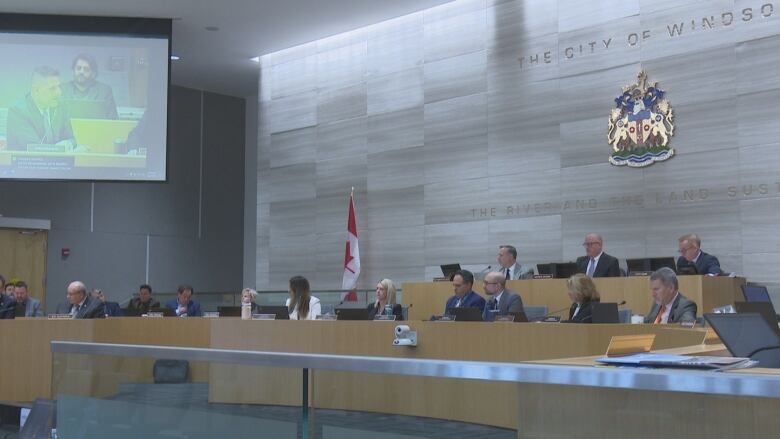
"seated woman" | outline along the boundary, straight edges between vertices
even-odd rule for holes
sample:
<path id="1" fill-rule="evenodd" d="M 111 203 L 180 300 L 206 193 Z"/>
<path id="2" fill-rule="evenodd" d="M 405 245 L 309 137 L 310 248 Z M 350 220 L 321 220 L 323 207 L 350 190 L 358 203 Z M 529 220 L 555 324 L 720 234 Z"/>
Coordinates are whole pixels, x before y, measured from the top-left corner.
<path id="1" fill-rule="evenodd" d="M 289 291 L 290 297 L 286 300 L 285 304 L 288 308 L 290 320 L 315 320 L 321 313 L 321 305 L 319 299 L 310 295 L 310 286 L 308 280 L 301 276 L 294 276 L 289 281 Z"/>
<path id="2" fill-rule="evenodd" d="M 251 312 L 254 314 L 259 312 L 259 305 L 257 305 L 256 301 L 258 294 L 255 290 L 248 288 L 244 288 L 241 293 L 241 303 L 243 304 L 247 303 L 251 303 Z"/>
<path id="3" fill-rule="evenodd" d="M 370 303 L 367 308 L 369 312 L 369 319 L 373 319 L 377 315 L 388 315 L 386 309 L 386 305 L 390 305 L 392 308 L 392 313 L 389 315 L 395 315 L 397 320 L 403 320 L 402 309 L 401 305 L 396 303 L 396 289 L 393 283 L 390 279 L 382 279 L 376 286 L 376 299 L 374 303 Z"/>
<path id="4" fill-rule="evenodd" d="M 568 321 L 572 323 L 592 323 L 592 304 L 600 301 L 600 296 L 592 279 L 584 274 L 576 274 L 567 279 L 567 290 L 569 297 L 573 302 L 570 309 Z"/>

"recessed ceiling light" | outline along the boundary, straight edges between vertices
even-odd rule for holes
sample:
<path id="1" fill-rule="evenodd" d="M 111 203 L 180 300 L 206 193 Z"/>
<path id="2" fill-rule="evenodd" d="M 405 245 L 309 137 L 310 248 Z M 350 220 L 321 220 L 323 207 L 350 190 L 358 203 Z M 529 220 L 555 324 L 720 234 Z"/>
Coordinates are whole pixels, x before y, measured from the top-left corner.
<path id="1" fill-rule="evenodd" d="M 260 58 L 259 56 L 255 56 L 257 57 L 250 58 L 250 60 L 256 63 L 259 63 L 260 62 Z"/>
<path id="2" fill-rule="evenodd" d="M 220 30 L 220 28 L 216 26 L 206 26 L 205 29 L 209 31 L 215 32 Z"/>
<path id="3" fill-rule="evenodd" d="M 180 56 L 173 54 L 170 55 L 170 60 L 171 60 L 175 61 L 180 60 Z"/>

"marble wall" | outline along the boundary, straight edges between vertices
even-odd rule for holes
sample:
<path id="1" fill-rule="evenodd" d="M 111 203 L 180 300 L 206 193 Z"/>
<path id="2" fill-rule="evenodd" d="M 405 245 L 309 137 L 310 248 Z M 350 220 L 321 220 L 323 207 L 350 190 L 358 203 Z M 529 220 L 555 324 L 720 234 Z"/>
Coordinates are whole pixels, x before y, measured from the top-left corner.
<path id="1" fill-rule="evenodd" d="M 581 240 L 588 231 L 604 235 L 605 251 L 620 258 L 676 255 L 678 235 L 693 231 L 703 236 L 703 248 L 719 257 L 723 267 L 757 282 L 780 284 L 780 235 L 773 230 L 780 217 L 780 79 L 780 2 L 735 0 L 602 0 L 596 1 L 463 0 L 261 57 L 258 115 L 256 281 L 258 289 L 284 289 L 291 274 L 302 274 L 313 280 L 313 289 L 340 289 L 349 191 L 354 186 L 363 268 L 360 287 L 370 287 L 382 277 L 415 282 L 439 275 L 439 264 L 457 262 L 478 270 L 494 263 L 498 244 L 516 244 L 521 264 L 571 260 L 582 254 Z M 641 69 L 666 92 L 676 114 L 676 133 L 671 142 L 677 156 L 640 170 L 611 166 L 606 135 L 608 115 L 624 85 L 633 83 Z"/>

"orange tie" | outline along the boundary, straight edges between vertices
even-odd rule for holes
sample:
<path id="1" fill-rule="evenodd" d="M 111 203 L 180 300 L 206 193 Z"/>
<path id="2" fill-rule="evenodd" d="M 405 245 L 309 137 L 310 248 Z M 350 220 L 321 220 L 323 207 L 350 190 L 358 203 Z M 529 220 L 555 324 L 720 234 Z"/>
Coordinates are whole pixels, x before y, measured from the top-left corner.
<path id="1" fill-rule="evenodd" d="M 665 310 L 665 305 L 662 305 L 660 309 L 654 322 L 654 324 L 661 324 L 662 322 L 662 315 L 664 314 Z"/>

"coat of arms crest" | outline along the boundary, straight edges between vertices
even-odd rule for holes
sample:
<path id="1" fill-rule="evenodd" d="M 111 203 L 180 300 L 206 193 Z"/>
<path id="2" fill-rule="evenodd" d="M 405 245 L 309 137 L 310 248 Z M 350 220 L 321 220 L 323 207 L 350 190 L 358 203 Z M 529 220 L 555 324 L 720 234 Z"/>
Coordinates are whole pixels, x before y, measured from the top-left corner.
<path id="1" fill-rule="evenodd" d="M 617 166 L 644 167 L 671 158 L 674 154 L 674 150 L 668 146 L 670 138 L 674 135 L 673 111 L 668 100 L 664 99 L 664 91 L 657 87 L 657 82 L 648 85 L 646 72 L 642 71 L 638 74 L 636 83 L 623 87 L 623 93 L 615 99 L 616 107 L 610 112 L 607 137 L 613 151 L 609 158 L 610 163 Z"/>

